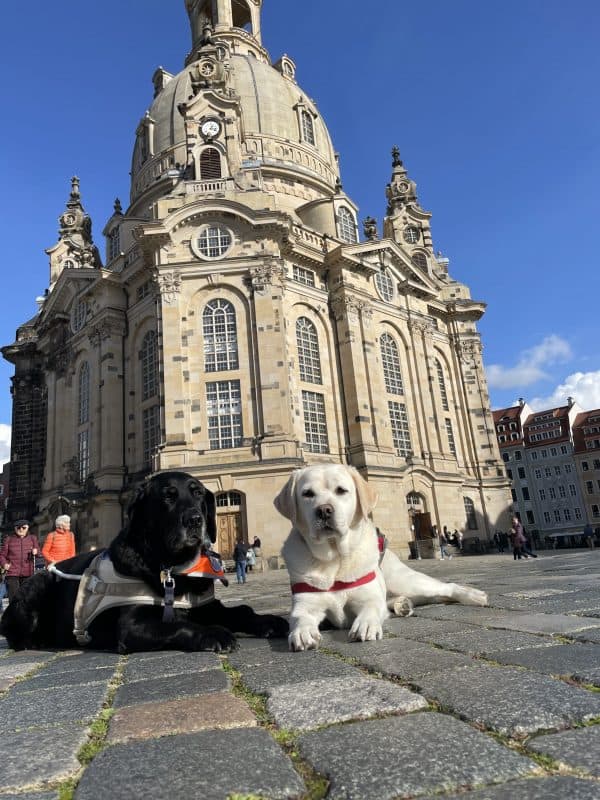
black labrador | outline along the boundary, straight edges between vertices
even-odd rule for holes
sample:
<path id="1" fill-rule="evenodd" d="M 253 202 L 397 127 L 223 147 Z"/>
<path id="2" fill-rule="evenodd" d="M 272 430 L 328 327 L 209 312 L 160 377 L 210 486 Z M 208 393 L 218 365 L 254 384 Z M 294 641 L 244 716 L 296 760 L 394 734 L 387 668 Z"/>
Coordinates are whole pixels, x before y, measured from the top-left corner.
<path id="1" fill-rule="evenodd" d="M 189 474 L 170 471 L 155 475 L 140 487 L 128 510 L 129 521 L 112 542 L 106 551 L 117 574 L 139 579 L 161 598 L 165 595 L 164 572 L 192 562 L 201 553 L 208 552 L 216 539 L 216 517 L 214 495 L 201 483 Z M 213 579 L 173 574 L 175 600 L 188 594 L 209 596 L 205 604 L 187 609 L 172 608 L 172 619 L 165 618 L 163 605 L 131 605 L 108 608 L 95 617 L 87 630 L 87 645 L 93 649 L 116 650 L 122 653 L 153 650 L 228 651 L 237 647 L 234 631 L 260 637 L 286 637 L 289 625 L 283 617 L 256 614 L 248 605 L 227 607 L 213 597 Z M 70 648 L 78 645 L 74 636 L 74 611 L 79 583 L 45 571 L 36 574 L 22 585 L 16 597 L 11 601 L 0 622 L 0 631 L 14 650 L 37 648 Z M 88 552 L 62 562 L 57 566 L 63 573 L 81 575 L 99 553 Z"/>

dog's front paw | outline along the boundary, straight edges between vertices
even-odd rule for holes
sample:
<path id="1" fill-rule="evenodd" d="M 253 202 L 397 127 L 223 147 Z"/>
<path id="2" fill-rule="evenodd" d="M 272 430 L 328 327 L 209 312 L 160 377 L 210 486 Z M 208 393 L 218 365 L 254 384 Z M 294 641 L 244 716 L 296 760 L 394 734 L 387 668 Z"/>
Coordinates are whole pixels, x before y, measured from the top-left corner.
<path id="1" fill-rule="evenodd" d="M 274 615 L 259 615 L 256 620 L 256 626 L 254 635 L 259 638 L 285 638 L 289 632 L 289 624 L 287 620 L 282 617 Z"/>
<path id="2" fill-rule="evenodd" d="M 319 645 L 321 638 L 318 627 L 308 624 L 296 626 L 291 632 L 288 638 L 289 646 L 291 651 L 301 651 L 313 649 L 317 649 Z"/>
<path id="3" fill-rule="evenodd" d="M 203 628 L 197 639 L 195 650 L 219 652 L 230 652 L 240 647 L 235 636 L 235 635 L 225 628 L 215 626 Z"/>
<path id="4" fill-rule="evenodd" d="M 388 602 L 388 607 L 396 616 L 403 617 L 408 617 L 414 614 L 414 607 L 412 601 L 408 598 L 404 596 L 392 597 Z"/>
<path id="5" fill-rule="evenodd" d="M 359 615 L 354 622 L 349 632 L 349 639 L 352 641 L 373 641 L 383 638 L 383 630 L 381 620 L 377 617 L 370 616 L 368 617 L 362 617 Z"/>
<path id="6" fill-rule="evenodd" d="M 462 604 L 482 606 L 488 606 L 488 597 L 485 592 L 471 587 L 462 587 L 464 594 L 460 601 Z"/>

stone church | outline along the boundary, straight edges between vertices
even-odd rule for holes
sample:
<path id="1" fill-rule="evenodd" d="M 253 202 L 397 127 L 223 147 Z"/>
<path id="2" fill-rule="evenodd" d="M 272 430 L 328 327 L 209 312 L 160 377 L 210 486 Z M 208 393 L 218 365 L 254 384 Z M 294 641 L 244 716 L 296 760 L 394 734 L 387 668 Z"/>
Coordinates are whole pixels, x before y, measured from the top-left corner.
<path id="1" fill-rule="evenodd" d="M 483 543 L 507 523 L 510 495 L 495 436 L 477 326 L 486 306 L 448 273 L 448 261 L 435 252 L 430 231 L 430 214 L 420 206 L 415 185 L 394 147 L 387 188 L 387 211 L 380 230 L 374 218 L 359 221 L 357 205 L 345 194 L 330 133 L 317 107 L 296 80 L 296 64 L 286 55 L 274 63 L 260 41 L 262 0 L 185 0 L 193 44 L 182 71 L 174 75 L 159 67 L 153 76 L 154 95 L 135 132 L 129 204 L 125 210 L 118 199 L 102 233 L 104 256 L 96 247 L 76 177 L 60 221 L 59 241 L 49 249 L 49 285 L 36 316 L 17 329 L 16 341 L 1 352 L 15 366 L 9 519 L 31 517 L 41 535 L 51 529 L 57 513 L 70 513 L 80 548 L 104 546 L 121 527 L 132 489 L 151 472 L 178 468 L 196 475 L 217 495 L 219 550 L 228 557 L 236 538 L 260 536 L 266 557 L 277 556 L 289 524 L 273 508 L 273 499 L 293 469 L 318 461 L 352 463 L 380 492 L 374 519 L 400 555 L 431 554 L 431 526 L 455 528 Z"/>

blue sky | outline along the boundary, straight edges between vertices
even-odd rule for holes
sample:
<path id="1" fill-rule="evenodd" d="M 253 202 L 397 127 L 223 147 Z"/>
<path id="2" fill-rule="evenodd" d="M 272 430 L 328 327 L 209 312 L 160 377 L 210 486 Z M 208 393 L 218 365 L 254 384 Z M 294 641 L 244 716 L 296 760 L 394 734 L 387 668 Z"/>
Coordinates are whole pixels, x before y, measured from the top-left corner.
<path id="1" fill-rule="evenodd" d="M 274 61 L 284 52 L 296 60 L 299 85 L 318 103 L 340 155 L 344 189 L 360 206 L 360 219 L 372 214 L 380 223 L 385 212 L 385 186 L 391 175 L 390 147 L 397 144 L 424 208 L 432 212 L 433 245 L 450 258 L 450 275 L 470 286 L 473 297 L 489 304 L 480 326 L 494 409 L 524 397 L 535 409 L 563 403 L 570 394 L 585 408 L 600 408 L 597 303 L 600 285 L 600 107 L 598 103 L 600 4 L 592 0 L 512 0 L 431 0 L 426 4 L 397 0 L 375 0 L 367 5 L 356 0 L 264 0 L 262 38 Z M 53 245 L 73 174 L 79 175 L 84 205 L 93 218 L 95 239 L 103 253 L 102 229 L 118 195 L 126 206 L 134 130 L 152 98 L 151 76 L 158 65 L 177 73 L 191 44 L 184 0 L 105 0 L 101 2 L 31 0 L 3 5 L 0 39 L 5 79 L 3 89 L 1 233 L 3 246 L 3 300 L 0 318 L 0 344 L 12 343 L 17 326 L 36 313 L 35 299 L 49 284 L 46 248 Z M 3 361 L 0 367 L 0 462 L 6 459 L 11 412 L 10 385 L 13 366 Z"/>

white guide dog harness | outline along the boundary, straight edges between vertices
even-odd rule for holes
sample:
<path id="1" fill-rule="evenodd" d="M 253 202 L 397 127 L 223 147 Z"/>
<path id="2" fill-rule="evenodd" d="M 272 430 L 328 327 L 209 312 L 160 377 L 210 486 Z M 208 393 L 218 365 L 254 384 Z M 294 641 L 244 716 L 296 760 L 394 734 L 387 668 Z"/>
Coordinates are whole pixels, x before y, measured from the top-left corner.
<path id="1" fill-rule="evenodd" d="M 107 551 L 103 551 L 96 556 L 81 576 L 68 575 L 50 567 L 59 577 L 80 580 L 74 611 L 74 628 L 73 633 L 79 645 L 84 646 L 91 642 L 91 638 L 87 632 L 90 624 L 99 614 L 115 606 L 139 605 L 160 606 L 165 608 L 165 621 L 172 619 L 172 608 L 189 609 L 211 603 L 215 598 L 214 581 L 223 575 L 223 571 L 200 572 L 182 568 L 177 571 L 195 577 L 205 577 L 213 580 L 203 593 L 188 593 L 175 600 L 173 596 L 174 582 L 170 574 L 176 570 L 167 571 L 162 583 L 165 587 L 165 596 L 159 595 L 140 579 L 123 575 L 116 571 Z"/>

